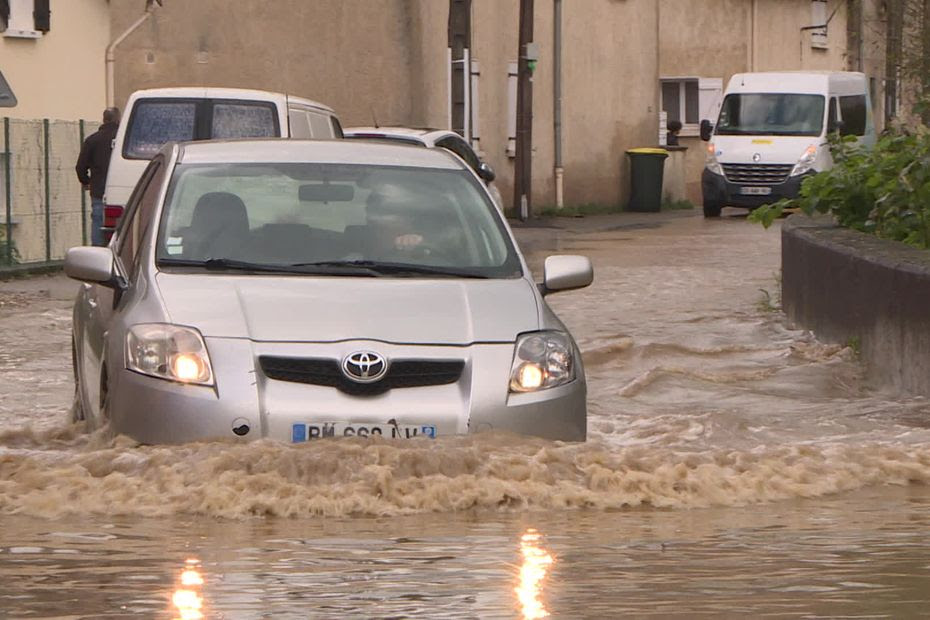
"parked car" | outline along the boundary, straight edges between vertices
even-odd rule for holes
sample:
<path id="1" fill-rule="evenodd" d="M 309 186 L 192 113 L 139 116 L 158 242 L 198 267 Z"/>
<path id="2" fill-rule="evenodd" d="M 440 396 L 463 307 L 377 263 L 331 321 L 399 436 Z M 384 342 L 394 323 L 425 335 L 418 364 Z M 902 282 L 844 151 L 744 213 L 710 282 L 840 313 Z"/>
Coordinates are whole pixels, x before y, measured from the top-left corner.
<path id="1" fill-rule="evenodd" d="M 287 137 L 302 139 L 333 139 L 342 137 L 341 125 L 333 110 L 317 102 L 285 94 L 256 90 L 222 88 L 176 87 L 136 91 L 130 96 L 117 133 L 108 171 L 104 198 L 105 208 L 104 228 L 109 236 L 122 213 L 127 200 L 148 162 L 168 141 L 241 138 Z"/>
<path id="2" fill-rule="evenodd" d="M 826 137 L 834 133 L 854 136 L 861 144 L 872 145 L 876 140 L 868 82 L 865 74 L 852 72 L 772 72 L 735 74 L 728 83 L 716 127 L 708 119 L 701 122 L 701 138 L 708 142 L 705 168 L 702 179 L 704 217 L 719 217 L 723 205 L 755 208 L 785 198 L 796 198 L 805 177 L 830 168 L 833 163 Z"/>
<path id="3" fill-rule="evenodd" d="M 424 129 L 401 127 L 354 127 L 345 130 L 345 139 L 359 139 L 410 144 L 430 148 L 443 148 L 457 155 L 483 180 L 492 196 L 496 206 L 503 212 L 503 202 L 499 191 L 493 182 L 496 176 L 491 166 L 483 162 L 471 146 L 457 133 L 450 130 Z"/>
<path id="4" fill-rule="evenodd" d="M 66 256 L 65 273 L 83 282 L 72 312 L 76 418 L 94 428 L 108 422 L 114 430 L 148 444 L 220 438 L 271 438 L 295 443 L 330 436 L 430 437 L 498 429 L 564 440 L 586 439 L 586 383 L 581 357 L 573 338 L 545 302 L 545 294 L 588 286 L 594 276 L 587 257 L 554 255 L 546 260 L 542 282 L 535 284 L 506 222 L 482 185 L 460 159 L 443 150 L 345 141 L 240 140 L 167 144 L 150 162 L 127 204 L 127 212 L 108 247 L 73 247 Z"/>

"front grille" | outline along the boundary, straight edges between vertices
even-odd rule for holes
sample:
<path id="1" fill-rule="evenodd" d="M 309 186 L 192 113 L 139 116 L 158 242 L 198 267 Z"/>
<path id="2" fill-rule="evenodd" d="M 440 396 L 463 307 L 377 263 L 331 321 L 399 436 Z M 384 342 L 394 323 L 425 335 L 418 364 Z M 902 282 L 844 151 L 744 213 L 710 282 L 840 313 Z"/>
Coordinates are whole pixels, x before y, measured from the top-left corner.
<path id="1" fill-rule="evenodd" d="M 751 185 L 776 185 L 785 182 L 794 166 L 790 164 L 722 164 L 726 178 L 732 183 Z"/>
<path id="2" fill-rule="evenodd" d="M 344 375 L 339 360 L 320 358 L 297 358 L 270 356 L 259 356 L 259 363 L 266 377 L 276 380 L 333 387 L 351 395 L 377 395 L 392 389 L 442 385 L 454 383 L 460 379 L 464 366 L 464 360 L 396 360 L 391 362 L 385 376 L 378 382 L 366 384 L 354 382 Z"/>

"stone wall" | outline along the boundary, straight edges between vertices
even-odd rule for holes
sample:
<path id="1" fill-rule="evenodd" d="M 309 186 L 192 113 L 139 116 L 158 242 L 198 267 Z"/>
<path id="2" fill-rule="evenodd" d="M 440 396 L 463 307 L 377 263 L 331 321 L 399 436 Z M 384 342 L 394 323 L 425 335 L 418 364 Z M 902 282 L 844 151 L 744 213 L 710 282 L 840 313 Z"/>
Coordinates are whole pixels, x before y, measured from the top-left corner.
<path id="1" fill-rule="evenodd" d="M 835 226 L 829 221 L 795 215 L 787 220 L 782 230 L 783 308 L 790 322 L 811 331 L 821 340 L 857 346 L 869 377 L 878 385 L 909 393 L 930 396 L 930 252 Z"/>

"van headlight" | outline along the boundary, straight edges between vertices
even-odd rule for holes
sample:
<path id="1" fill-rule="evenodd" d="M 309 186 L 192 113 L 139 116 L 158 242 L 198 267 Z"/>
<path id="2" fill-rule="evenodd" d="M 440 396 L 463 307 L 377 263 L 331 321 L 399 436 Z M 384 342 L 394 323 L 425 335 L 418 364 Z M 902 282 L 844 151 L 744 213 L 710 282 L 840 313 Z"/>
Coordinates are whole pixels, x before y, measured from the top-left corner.
<path id="1" fill-rule="evenodd" d="M 709 143 L 706 148 L 707 150 L 705 164 L 705 168 L 712 173 L 718 175 L 723 176 L 724 172 L 721 165 L 718 161 L 716 155 L 715 146 L 713 143 Z"/>
<path id="2" fill-rule="evenodd" d="M 183 383 L 205 385 L 213 385 L 213 377 L 212 368 L 206 346 L 200 333 L 192 328 L 166 324 L 141 324 L 131 327 L 127 335 L 127 369 L 150 376 Z"/>
<path id="3" fill-rule="evenodd" d="M 568 383 L 575 379 L 574 348 L 568 334 L 556 331 L 540 331 L 520 335 L 516 342 L 510 382 L 510 391 L 519 393 L 532 392 L 551 388 Z"/>
<path id="4" fill-rule="evenodd" d="M 816 162 L 818 149 L 815 145 L 811 145 L 806 150 L 792 170 L 789 176 L 797 176 L 805 173 L 811 170 Z"/>

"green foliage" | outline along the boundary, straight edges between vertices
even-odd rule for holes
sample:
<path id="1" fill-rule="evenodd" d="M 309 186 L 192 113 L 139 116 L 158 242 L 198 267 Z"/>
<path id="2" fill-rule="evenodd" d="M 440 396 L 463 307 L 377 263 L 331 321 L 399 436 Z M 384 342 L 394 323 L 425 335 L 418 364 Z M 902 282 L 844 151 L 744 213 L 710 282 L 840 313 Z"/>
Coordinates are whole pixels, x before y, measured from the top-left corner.
<path id="1" fill-rule="evenodd" d="M 543 217 L 582 217 L 588 215 L 593 215 L 620 212 L 620 209 L 615 205 L 592 203 L 585 203 L 580 205 L 564 206 L 561 209 L 555 206 L 546 206 L 539 209 L 538 214 Z"/>
<path id="2" fill-rule="evenodd" d="M 0 224 L 0 267 L 5 266 L 11 266 L 19 263 L 19 254 L 13 242 L 8 242 L 6 239 L 6 227 Z M 11 256 L 13 260 L 9 260 Z"/>
<path id="3" fill-rule="evenodd" d="M 797 199 L 785 199 L 754 211 L 749 219 L 767 227 L 788 208 L 796 207 L 807 214 L 832 214 L 842 226 L 930 250 L 930 133 L 923 129 L 915 134 L 888 134 L 881 137 L 874 148 L 869 149 L 858 146 L 852 137 L 829 139 L 835 164 L 833 168 L 805 179 Z"/>
<path id="4" fill-rule="evenodd" d="M 661 210 L 685 210 L 694 209 L 695 205 L 690 201 L 686 199 L 678 200 L 671 199 L 670 197 L 666 197 L 661 204 Z"/>

